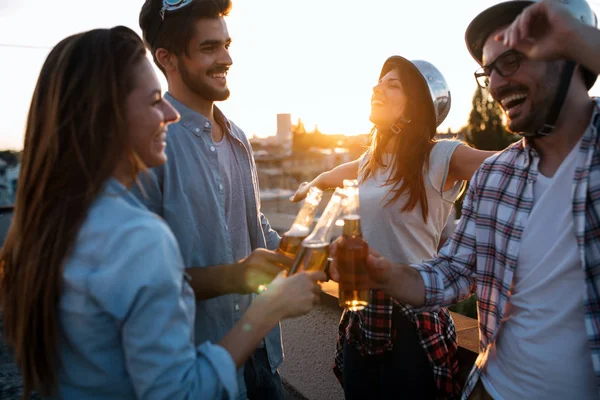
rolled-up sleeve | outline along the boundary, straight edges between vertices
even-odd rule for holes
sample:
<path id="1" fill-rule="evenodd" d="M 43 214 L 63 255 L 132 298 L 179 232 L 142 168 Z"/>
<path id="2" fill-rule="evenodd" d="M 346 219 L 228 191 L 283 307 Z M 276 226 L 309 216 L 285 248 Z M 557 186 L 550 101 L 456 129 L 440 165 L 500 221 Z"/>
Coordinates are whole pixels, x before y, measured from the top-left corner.
<path id="1" fill-rule="evenodd" d="M 276 250 L 278 247 L 281 239 L 279 235 L 271 226 L 268 220 L 264 214 L 260 213 L 260 219 L 263 231 L 265 235 L 266 245 L 269 250 Z"/>
<path id="2" fill-rule="evenodd" d="M 237 393 L 236 367 L 229 353 L 223 347 L 206 342 L 195 349 L 193 342 L 193 295 L 184 278 L 182 261 L 175 239 L 165 226 L 156 219 L 156 223 L 143 229 L 129 230 L 114 249 L 120 257 L 115 257 L 111 272 L 103 272 L 105 282 L 112 282 L 111 288 L 102 287 L 102 282 L 96 280 L 94 290 L 98 294 L 97 299 L 119 322 L 121 329 L 121 339 L 126 367 L 138 398 L 143 399 L 234 399 Z M 156 225 L 160 225 L 163 231 L 156 229 Z"/>
<path id="3" fill-rule="evenodd" d="M 471 295 L 475 290 L 477 276 L 476 231 L 476 217 L 477 201 L 476 188 L 477 172 L 472 179 L 463 204 L 462 215 L 459 223 L 453 235 L 440 251 L 436 259 L 412 266 L 420 272 L 425 285 L 425 304 L 417 311 L 429 311 L 451 305 Z"/>

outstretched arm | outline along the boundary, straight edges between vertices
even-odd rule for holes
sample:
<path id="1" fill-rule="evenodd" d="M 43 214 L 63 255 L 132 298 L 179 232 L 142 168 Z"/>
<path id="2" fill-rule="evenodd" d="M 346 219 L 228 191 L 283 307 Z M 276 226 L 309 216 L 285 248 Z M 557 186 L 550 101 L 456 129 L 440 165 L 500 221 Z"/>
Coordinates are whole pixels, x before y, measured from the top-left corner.
<path id="1" fill-rule="evenodd" d="M 290 199 L 291 201 L 296 202 L 303 200 L 306 196 L 310 188 L 314 186 L 322 190 L 339 187 L 343 187 L 343 180 L 348 179 L 358 179 L 358 174 L 360 159 L 342 164 L 317 176 L 313 181 L 302 183 L 294 195 Z"/>

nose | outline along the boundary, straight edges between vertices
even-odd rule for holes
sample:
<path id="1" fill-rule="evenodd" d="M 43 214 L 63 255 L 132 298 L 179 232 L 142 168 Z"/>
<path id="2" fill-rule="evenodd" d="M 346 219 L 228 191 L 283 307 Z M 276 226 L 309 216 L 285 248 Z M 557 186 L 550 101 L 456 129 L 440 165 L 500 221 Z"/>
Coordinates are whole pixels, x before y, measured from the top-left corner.
<path id="1" fill-rule="evenodd" d="M 228 48 L 223 48 L 220 55 L 218 63 L 222 65 L 231 66 L 233 63 L 230 53 Z"/>
<path id="2" fill-rule="evenodd" d="M 501 76 L 496 70 L 492 70 L 492 71 L 489 77 L 489 85 L 488 89 L 492 97 L 496 97 L 494 95 L 499 88 L 506 86 L 508 82 L 507 78 Z"/>
<path id="3" fill-rule="evenodd" d="M 180 115 L 173 106 L 168 100 L 164 99 L 164 112 L 163 110 L 164 117 L 164 121 L 166 125 L 173 123 L 178 122 L 180 118 Z"/>
<path id="4" fill-rule="evenodd" d="M 382 84 L 383 83 L 379 82 L 373 87 L 373 94 L 381 94 L 383 93 Z"/>

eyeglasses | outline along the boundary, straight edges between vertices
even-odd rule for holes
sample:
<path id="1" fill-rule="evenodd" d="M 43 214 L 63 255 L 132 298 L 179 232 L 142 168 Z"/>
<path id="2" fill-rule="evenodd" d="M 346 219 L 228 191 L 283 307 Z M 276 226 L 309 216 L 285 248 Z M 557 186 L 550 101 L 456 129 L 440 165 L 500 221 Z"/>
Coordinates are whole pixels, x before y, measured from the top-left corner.
<path id="1" fill-rule="evenodd" d="M 522 54 L 514 50 L 508 50 L 496 58 L 496 60 L 489 64 L 478 69 L 474 74 L 476 80 L 480 87 L 487 88 L 490 82 L 490 76 L 492 71 L 496 71 L 500 76 L 505 77 L 511 76 L 517 72 L 520 66 L 521 61 L 526 57 Z"/>
<path id="2" fill-rule="evenodd" d="M 151 48 L 154 48 L 154 43 L 157 37 L 166 16 L 167 12 L 173 12 L 179 10 L 192 3 L 194 0 L 163 0 L 161 9 L 160 14 L 161 20 L 153 38 L 150 43 Z"/>

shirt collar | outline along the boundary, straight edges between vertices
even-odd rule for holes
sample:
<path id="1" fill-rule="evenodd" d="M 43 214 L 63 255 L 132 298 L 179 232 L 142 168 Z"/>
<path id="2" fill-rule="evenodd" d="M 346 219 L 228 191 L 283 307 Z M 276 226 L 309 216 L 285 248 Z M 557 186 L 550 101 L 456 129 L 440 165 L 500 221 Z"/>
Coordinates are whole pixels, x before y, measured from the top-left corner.
<path id="1" fill-rule="evenodd" d="M 592 100 L 594 104 L 593 112 L 591 117 L 590 122 L 583 136 L 580 141 L 583 145 L 591 143 L 592 139 L 596 137 L 597 135 L 600 122 L 600 98 L 595 96 Z M 537 151 L 531 146 L 530 139 L 524 137 L 521 142 L 522 142 L 522 147 L 526 152 L 535 156 L 539 156 L 538 155 Z"/>
<path id="2" fill-rule="evenodd" d="M 210 120 L 205 116 L 191 109 L 175 98 L 167 91 L 164 96 L 174 107 L 180 113 L 180 123 L 194 132 L 197 132 L 195 128 L 205 129 L 209 128 L 211 124 Z M 219 124 L 227 128 L 227 130 L 231 130 L 231 124 L 229 121 L 218 107 L 214 106 L 214 117 Z"/>
<path id="3" fill-rule="evenodd" d="M 132 206 L 137 208 L 146 209 L 145 205 L 124 185 L 114 177 L 110 177 L 105 184 L 102 194 L 109 197 L 120 197 Z M 139 184 L 138 180 L 136 180 L 135 185 Z"/>

